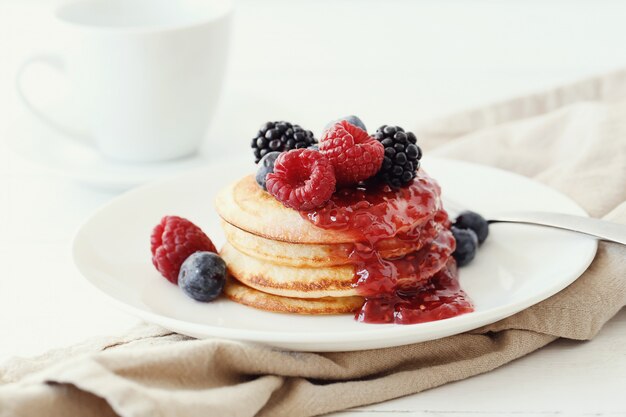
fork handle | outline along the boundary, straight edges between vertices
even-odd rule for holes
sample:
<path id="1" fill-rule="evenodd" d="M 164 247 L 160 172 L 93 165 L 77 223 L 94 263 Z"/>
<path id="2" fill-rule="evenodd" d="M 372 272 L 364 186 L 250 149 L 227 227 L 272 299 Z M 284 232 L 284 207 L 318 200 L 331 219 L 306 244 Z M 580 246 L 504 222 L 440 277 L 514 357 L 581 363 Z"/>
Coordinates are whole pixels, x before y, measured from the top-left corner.
<path id="1" fill-rule="evenodd" d="M 500 222 L 509 223 L 519 223 L 551 227 L 589 235 L 605 241 L 614 242 L 626 245 L 626 225 L 611 222 L 597 219 L 565 214 L 542 212 L 507 212 L 500 215 L 492 216 L 488 219 L 488 223 L 496 223 Z"/>

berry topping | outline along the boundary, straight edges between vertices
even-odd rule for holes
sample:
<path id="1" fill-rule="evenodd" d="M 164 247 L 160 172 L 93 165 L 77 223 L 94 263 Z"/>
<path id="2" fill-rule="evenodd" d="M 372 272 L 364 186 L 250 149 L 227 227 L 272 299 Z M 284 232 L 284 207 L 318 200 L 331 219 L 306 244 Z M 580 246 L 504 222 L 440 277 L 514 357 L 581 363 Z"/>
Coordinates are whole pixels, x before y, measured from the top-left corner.
<path id="1" fill-rule="evenodd" d="M 486 239 L 488 235 L 489 231 L 489 227 L 487 222 L 484 217 L 479 214 L 475 212 L 469 211 L 464 211 L 457 217 L 454 226 L 460 229 L 469 229 L 473 231 L 476 235 L 478 239 L 479 244 L 482 244 Z"/>
<path id="2" fill-rule="evenodd" d="M 151 245 L 152 261 L 157 270 L 167 279 L 176 285 L 180 268 L 185 259 L 195 252 L 200 251 L 216 252 L 216 249 L 212 242 L 202 230 L 188 220 L 177 216 L 165 216 L 161 221 L 153 230 L 151 237 Z"/>
<path id="3" fill-rule="evenodd" d="M 457 262 L 458 266 L 462 267 L 470 263 L 474 258 L 476 254 L 478 246 L 478 238 L 472 229 L 459 229 L 453 226 L 451 230 L 456 241 L 456 248 L 453 254 L 453 256 Z"/>
<path id="4" fill-rule="evenodd" d="M 329 200 L 335 189 L 336 181 L 334 171 L 330 162 L 322 153 L 307 149 L 299 149 L 280 154 L 274 164 L 274 172 L 267 175 L 266 180 L 267 191 L 287 207 L 299 210 L 310 210 L 321 206 Z"/>
<path id="5" fill-rule="evenodd" d="M 337 123 L 325 132 L 319 144 L 320 151 L 329 159 L 335 170 L 337 184 L 342 185 L 356 184 L 369 178 L 376 174 L 380 168 L 383 160 L 384 149 L 381 144 L 368 135 L 366 131 L 344 120 Z"/>
<path id="6" fill-rule="evenodd" d="M 204 252 L 196 252 L 189 256 L 182 264 L 178 278 L 178 284 L 185 294 L 195 300 L 203 302 L 211 301 L 217 298 L 221 293 L 225 283 L 226 277 L 226 265 L 222 258 L 215 253 L 202 251 Z"/>
<path id="7" fill-rule="evenodd" d="M 352 115 L 348 116 L 346 116 L 333 121 L 329 123 L 325 126 L 324 131 L 328 130 L 329 129 L 337 123 L 344 120 L 353 125 L 365 131 L 367 131 L 365 124 L 363 123 L 361 119 L 356 116 Z"/>
<path id="8" fill-rule="evenodd" d="M 268 122 L 263 125 L 258 132 L 256 137 L 252 139 L 251 146 L 253 149 L 256 163 L 260 162 L 261 158 L 270 152 L 276 151 L 281 152 L 295 149 L 306 148 L 318 142 L 314 137 L 312 132 L 304 129 L 298 125 L 294 125 L 288 122 L 282 121 Z"/>
<path id="9" fill-rule="evenodd" d="M 271 152 L 267 154 L 260 160 L 259 167 L 256 174 L 256 181 L 259 186 L 265 190 L 267 190 L 266 185 L 266 176 L 274 171 L 274 165 L 277 158 L 282 152 Z"/>
<path id="10" fill-rule="evenodd" d="M 393 187 L 398 188 L 411 182 L 420 166 L 420 161 L 422 154 L 420 147 L 416 145 L 417 140 L 415 135 L 411 132 L 405 132 L 403 128 L 395 126 L 382 125 L 373 136 L 377 140 L 384 146 L 384 156 L 382 167 L 377 175 L 378 178 Z"/>

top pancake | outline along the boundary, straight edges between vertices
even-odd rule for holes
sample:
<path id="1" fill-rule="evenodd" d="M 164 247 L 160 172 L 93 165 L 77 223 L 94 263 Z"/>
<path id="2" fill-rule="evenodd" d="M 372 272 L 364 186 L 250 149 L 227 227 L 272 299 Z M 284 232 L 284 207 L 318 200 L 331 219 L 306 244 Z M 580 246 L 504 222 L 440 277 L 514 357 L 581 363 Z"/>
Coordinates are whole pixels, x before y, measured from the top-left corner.
<path id="1" fill-rule="evenodd" d="M 323 229 L 304 219 L 298 211 L 288 208 L 258 186 L 253 176 L 249 175 L 230 185 L 221 190 L 216 199 L 216 210 L 223 220 L 240 229 L 258 236 L 268 239 L 301 244 L 327 244 L 350 243 L 355 242 L 355 235 L 349 231 Z M 421 210 L 424 214 L 411 227 L 417 227 L 430 220 L 441 207 L 441 202 L 439 196 L 439 187 L 420 169 L 416 179 L 428 194 L 430 198 L 422 199 L 422 205 Z M 393 204 L 408 205 L 408 201 L 401 201 L 395 200 Z"/>

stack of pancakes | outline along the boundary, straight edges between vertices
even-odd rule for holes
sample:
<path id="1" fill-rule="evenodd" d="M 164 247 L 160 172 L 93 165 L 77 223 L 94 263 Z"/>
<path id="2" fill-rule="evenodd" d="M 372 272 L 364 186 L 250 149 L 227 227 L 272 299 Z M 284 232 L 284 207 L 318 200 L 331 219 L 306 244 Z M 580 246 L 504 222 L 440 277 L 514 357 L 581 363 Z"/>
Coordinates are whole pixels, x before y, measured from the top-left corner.
<path id="1" fill-rule="evenodd" d="M 295 210 L 287 208 L 257 185 L 252 175 L 245 177 L 221 191 L 216 200 L 216 208 L 221 218 L 227 242 L 220 253 L 228 266 L 230 276 L 225 288 L 225 295 L 232 300 L 256 308 L 276 312 L 308 314 L 332 314 L 349 313 L 359 310 L 365 300 L 363 291 L 356 284 L 356 265 L 349 259 L 355 248 L 355 234 L 344 231 L 324 229 L 316 226 Z M 438 185 L 429 209 L 433 212 L 422 219 L 420 224 L 411 225 L 416 230 L 427 230 L 421 239 L 409 239 L 393 236 L 377 242 L 376 249 L 383 259 L 402 259 L 405 255 L 427 251 L 441 233 L 449 233 L 444 225 L 435 221 L 435 213 L 441 210 Z M 443 260 L 437 270 L 444 269 L 447 260 Z"/>

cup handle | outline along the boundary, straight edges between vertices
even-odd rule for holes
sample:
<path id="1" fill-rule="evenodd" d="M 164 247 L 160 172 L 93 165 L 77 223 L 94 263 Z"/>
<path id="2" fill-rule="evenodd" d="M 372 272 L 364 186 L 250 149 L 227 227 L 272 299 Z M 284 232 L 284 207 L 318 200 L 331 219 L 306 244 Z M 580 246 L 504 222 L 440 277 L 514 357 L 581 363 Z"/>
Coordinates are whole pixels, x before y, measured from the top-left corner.
<path id="1" fill-rule="evenodd" d="M 41 54 L 32 56 L 28 58 L 21 64 L 16 73 L 15 78 L 15 84 L 18 95 L 24 105 L 33 115 L 50 128 L 59 132 L 65 136 L 83 142 L 89 139 L 87 133 L 83 132 L 59 122 L 50 117 L 34 105 L 31 102 L 25 93 L 23 87 L 23 77 L 26 72 L 28 67 L 34 64 L 44 64 L 66 75 L 65 62 L 60 56 L 51 54 Z"/>

